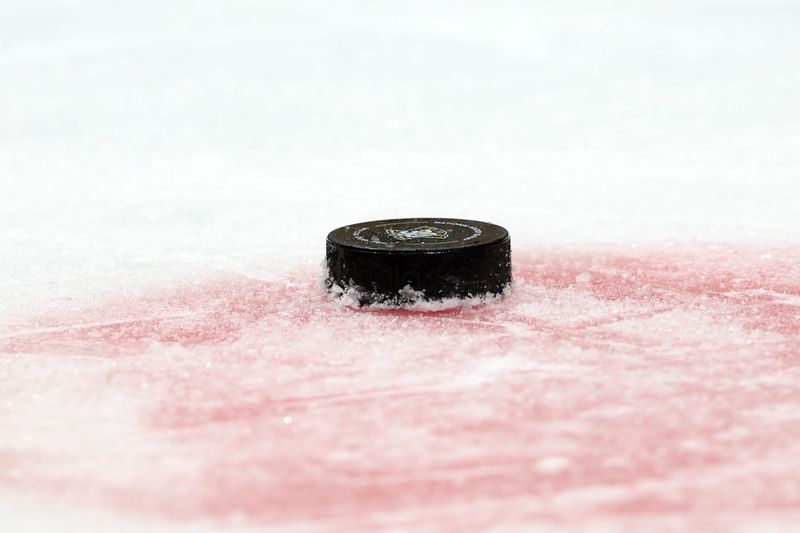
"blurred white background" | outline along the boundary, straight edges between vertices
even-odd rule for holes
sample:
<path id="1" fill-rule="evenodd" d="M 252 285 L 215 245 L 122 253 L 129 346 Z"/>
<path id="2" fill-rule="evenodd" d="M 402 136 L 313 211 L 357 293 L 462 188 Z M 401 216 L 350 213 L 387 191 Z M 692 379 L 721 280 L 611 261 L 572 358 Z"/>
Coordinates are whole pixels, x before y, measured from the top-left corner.
<path id="1" fill-rule="evenodd" d="M 800 67 L 800 3 L 787 1 L 755 1 L 377 2 L 149 1 L 125 2 L 34 0 L 0 2 L 0 281 L 5 286 L 46 282 L 183 263 L 229 263 L 240 258 L 320 258 L 326 231 L 336 226 L 365 219 L 425 215 L 486 219 L 508 225 L 518 246 L 549 242 L 605 242 L 645 240 L 797 240 L 800 236 Z"/>

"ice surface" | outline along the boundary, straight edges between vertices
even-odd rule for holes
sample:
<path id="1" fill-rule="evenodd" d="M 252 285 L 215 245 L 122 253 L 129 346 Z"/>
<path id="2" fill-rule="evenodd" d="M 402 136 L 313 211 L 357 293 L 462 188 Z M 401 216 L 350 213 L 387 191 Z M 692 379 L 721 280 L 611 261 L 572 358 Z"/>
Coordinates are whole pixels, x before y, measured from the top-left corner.
<path id="1" fill-rule="evenodd" d="M 402 309 L 356 309 L 333 304 L 318 286 L 319 271 L 302 269 L 268 281 L 234 274 L 174 275 L 146 288 L 110 291 L 107 296 L 33 312 L 0 332 L 6 427 L 17 429 L 0 437 L 4 467 L 0 482 L 12 492 L 177 521 L 206 520 L 229 525 L 288 524 L 339 529 L 418 526 L 463 529 L 505 526 L 619 527 L 630 522 L 638 528 L 726 528 L 775 520 L 774 526 L 794 524 L 800 482 L 797 363 L 800 356 L 800 250 L 796 248 L 704 247 L 630 248 L 583 246 L 518 254 L 515 290 L 491 305 L 425 311 Z"/>
<path id="2" fill-rule="evenodd" d="M 526 529 L 793 531 L 800 518 L 800 378 L 800 216 L 799 5 L 789 1 L 499 2 L 197 2 L 0 1 L 0 531 L 234 529 Z M 514 291 L 493 305 L 421 310 L 356 310 L 330 302 L 317 285 L 326 232 L 349 222 L 411 216 L 450 216 L 495 221 L 511 230 L 516 268 Z"/>

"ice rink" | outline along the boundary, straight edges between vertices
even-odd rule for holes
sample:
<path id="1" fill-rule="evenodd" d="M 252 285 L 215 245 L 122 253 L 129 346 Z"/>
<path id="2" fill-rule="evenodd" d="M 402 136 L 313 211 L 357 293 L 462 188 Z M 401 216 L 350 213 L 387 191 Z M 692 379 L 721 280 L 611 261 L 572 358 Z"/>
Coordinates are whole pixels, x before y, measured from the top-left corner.
<path id="1" fill-rule="evenodd" d="M 800 1 L 628 1 L 164 1 L 0 0 L 0 531 L 473 531 L 797 531 L 800 515 Z M 492 305 L 435 312 L 356 310 L 328 301 L 318 286 L 327 232 L 349 222 L 416 216 L 458 217 L 496 222 L 511 231 L 516 283 L 507 299 Z"/>

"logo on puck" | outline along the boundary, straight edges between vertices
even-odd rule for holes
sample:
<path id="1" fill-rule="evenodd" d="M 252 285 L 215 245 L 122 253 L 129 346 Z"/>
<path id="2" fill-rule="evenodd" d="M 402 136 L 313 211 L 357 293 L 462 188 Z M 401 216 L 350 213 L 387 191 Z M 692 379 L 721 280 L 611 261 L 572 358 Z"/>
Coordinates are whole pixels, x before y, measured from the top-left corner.
<path id="1" fill-rule="evenodd" d="M 431 226 L 421 226 L 416 228 L 404 229 L 385 229 L 386 233 L 391 237 L 398 240 L 403 241 L 414 239 L 428 239 L 443 240 L 447 238 L 450 232 L 447 230 Z"/>

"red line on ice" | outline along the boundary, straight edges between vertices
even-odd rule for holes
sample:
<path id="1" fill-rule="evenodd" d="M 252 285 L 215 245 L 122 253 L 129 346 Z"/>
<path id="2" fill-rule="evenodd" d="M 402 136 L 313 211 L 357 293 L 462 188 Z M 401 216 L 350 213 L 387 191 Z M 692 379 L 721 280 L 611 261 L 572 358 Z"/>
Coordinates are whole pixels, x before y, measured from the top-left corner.
<path id="1" fill-rule="evenodd" d="M 3 391 L 0 395 L 0 425 L 19 437 L 0 439 L 0 483 L 10 490 L 178 519 L 208 518 L 258 524 L 292 521 L 348 529 L 382 526 L 466 529 L 511 522 L 577 526 L 595 523 L 721 527 L 754 517 L 783 519 L 800 513 L 800 250 L 791 247 L 767 249 L 699 246 L 658 249 L 551 249 L 516 254 L 515 291 L 500 304 L 436 312 L 358 311 L 331 304 L 319 292 L 315 273 L 300 272 L 269 282 L 233 275 L 153 287 L 66 310 L 32 314 L 0 331 Z"/>

